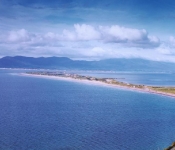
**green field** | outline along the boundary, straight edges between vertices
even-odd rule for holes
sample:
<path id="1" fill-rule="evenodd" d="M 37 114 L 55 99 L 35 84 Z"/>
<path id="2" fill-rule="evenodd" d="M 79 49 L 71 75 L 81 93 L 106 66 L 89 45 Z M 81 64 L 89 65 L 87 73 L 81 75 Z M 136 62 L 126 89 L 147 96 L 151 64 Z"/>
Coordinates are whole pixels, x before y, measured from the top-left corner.
<path id="1" fill-rule="evenodd" d="M 175 87 L 151 87 L 152 90 L 156 91 L 165 92 L 163 93 L 168 93 L 175 94 Z"/>

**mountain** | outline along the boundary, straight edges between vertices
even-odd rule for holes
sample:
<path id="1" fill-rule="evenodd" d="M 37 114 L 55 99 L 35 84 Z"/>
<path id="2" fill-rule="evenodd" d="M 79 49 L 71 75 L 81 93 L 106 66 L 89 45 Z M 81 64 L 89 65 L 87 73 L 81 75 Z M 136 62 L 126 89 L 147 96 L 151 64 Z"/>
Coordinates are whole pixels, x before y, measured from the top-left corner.
<path id="1" fill-rule="evenodd" d="M 11 57 L 7 56 L 0 59 L 0 68 L 18 68 L 45 69 L 68 69 L 89 70 L 104 70 L 125 71 L 171 71 L 175 72 L 175 63 L 165 62 L 153 61 L 141 59 L 127 59 L 123 58 L 113 59 L 108 59 L 96 61 L 75 60 L 65 57 L 41 57 L 37 58 L 20 56 Z"/>
<path id="2" fill-rule="evenodd" d="M 7 56 L 0 59 L 0 68 L 23 68 L 40 69 L 38 68 L 47 69 L 82 69 L 91 68 L 90 63 L 87 61 L 75 61 L 70 59 L 66 57 L 41 57 L 37 58 L 29 57 L 19 56 L 11 57 Z"/>

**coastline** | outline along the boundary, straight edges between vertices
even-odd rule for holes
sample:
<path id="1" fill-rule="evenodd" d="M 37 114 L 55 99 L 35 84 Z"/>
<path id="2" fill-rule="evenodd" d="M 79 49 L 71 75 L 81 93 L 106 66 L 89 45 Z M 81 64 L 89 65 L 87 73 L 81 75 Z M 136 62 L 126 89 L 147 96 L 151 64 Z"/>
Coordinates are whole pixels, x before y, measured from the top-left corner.
<path id="1" fill-rule="evenodd" d="M 76 79 L 69 77 L 62 77 L 56 76 L 58 77 L 54 76 L 43 75 L 29 74 L 25 73 L 21 73 L 17 75 L 19 75 L 33 77 L 41 78 L 50 79 L 59 80 L 63 80 L 72 82 L 76 82 L 83 83 L 91 85 L 93 84 L 95 85 L 106 86 L 111 87 L 120 88 L 127 89 L 123 87 L 118 85 L 112 85 L 108 84 L 98 81 L 92 81 L 80 79 Z"/>
<path id="2" fill-rule="evenodd" d="M 141 92 L 154 94 L 159 95 L 166 96 L 170 97 L 175 98 L 175 94 L 169 93 L 158 91 L 148 88 L 143 89 L 141 88 L 134 87 L 130 87 L 123 85 L 119 85 L 110 83 L 106 83 L 101 81 L 93 81 L 85 79 L 78 79 L 70 77 L 57 76 L 45 75 L 34 74 L 24 73 L 19 73 L 19 75 L 26 76 L 34 77 L 43 78 L 58 80 L 63 80 L 73 82 L 78 82 L 88 84 L 92 84 L 90 85 L 94 84 L 95 85 L 106 86 L 115 88 L 124 89 L 128 90 Z"/>

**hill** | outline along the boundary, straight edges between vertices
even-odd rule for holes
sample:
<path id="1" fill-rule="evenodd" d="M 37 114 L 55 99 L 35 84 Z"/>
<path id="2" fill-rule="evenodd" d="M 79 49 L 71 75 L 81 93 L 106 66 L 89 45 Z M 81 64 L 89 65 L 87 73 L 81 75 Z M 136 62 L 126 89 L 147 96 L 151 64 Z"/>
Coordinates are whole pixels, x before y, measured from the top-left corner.
<path id="1" fill-rule="evenodd" d="M 124 71 L 171 71 L 175 72 L 175 63 L 153 61 L 141 59 L 127 59 L 123 58 L 113 59 L 108 59 L 96 61 L 77 60 L 73 60 L 69 58 L 65 57 L 37 57 L 39 58 L 30 57 L 19 56 L 11 57 L 7 56 L 0 59 L 0 68 L 21 68 L 42 69 L 66 69 L 87 70 L 103 70 Z"/>

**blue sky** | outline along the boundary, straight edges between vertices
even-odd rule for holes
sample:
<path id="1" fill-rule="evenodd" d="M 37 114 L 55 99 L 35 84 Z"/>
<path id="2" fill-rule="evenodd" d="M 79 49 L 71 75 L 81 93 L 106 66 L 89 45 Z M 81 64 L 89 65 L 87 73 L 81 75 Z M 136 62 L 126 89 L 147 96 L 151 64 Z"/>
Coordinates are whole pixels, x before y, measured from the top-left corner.
<path id="1" fill-rule="evenodd" d="M 21 0 L 0 0 L 0 57 L 20 55 L 38 57 L 42 56 L 46 57 L 51 56 L 62 56 L 69 57 L 73 59 L 79 59 L 94 60 L 110 58 L 141 58 L 160 61 L 175 61 L 175 1 L 171 0 L 127 0 L 123 1 L 119 0 L 102 0 L 100 1 L 88 0 Z"/>

